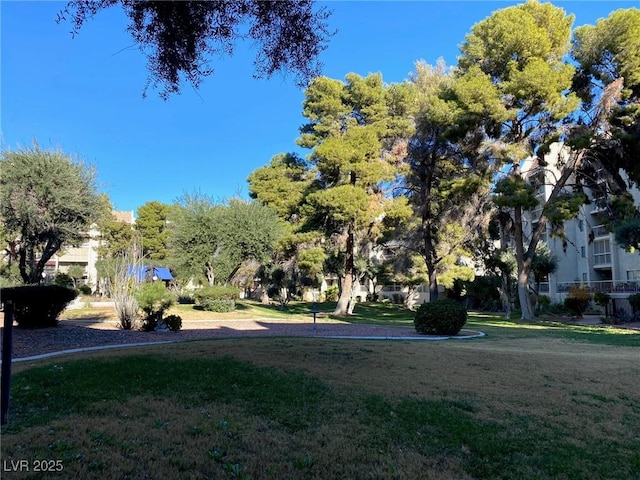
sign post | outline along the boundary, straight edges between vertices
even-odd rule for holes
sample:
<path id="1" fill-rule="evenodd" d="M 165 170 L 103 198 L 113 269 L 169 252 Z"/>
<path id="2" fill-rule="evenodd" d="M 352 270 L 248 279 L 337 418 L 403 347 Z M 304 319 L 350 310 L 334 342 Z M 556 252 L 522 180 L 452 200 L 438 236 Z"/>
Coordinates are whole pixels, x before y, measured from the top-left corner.
<path id="1" fill-rule="evenodd" d="M 4 325 L 2 347 L 2 360 L 0 386 L 0 402 L 1 416 L 0 423 L 5 426 L 8 421 L 8 417 L 10 394 L 11 373 L 12 353 L 13 316 L 13 301 L 7 300 L 4 305 Z"/>

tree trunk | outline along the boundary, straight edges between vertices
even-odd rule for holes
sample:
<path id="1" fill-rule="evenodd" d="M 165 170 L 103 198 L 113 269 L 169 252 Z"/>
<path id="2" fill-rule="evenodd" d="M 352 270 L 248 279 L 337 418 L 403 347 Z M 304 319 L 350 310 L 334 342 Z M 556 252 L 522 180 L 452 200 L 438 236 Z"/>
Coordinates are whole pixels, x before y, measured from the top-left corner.
<path id="1" fill-rule="evenodd" d="M 518 295 L 520 303 L 521 313 L 521 319 L 526 320 L 534 320 L 534 314 L 529 294 L 529 275 L 531 268 L 531 259 L 529 255 L 525 256 L 523 241 L 522 218 L 522 207 L 517 205 L 514 209 L 514 238 L 516 250 L 516 255 L 518 275 Z"/>
<path id="2" fill-rule="evenodd" d="M 407 288 L 409 289 L 408 290 L 407 295 L 405 299 L 405 308 L 412 311 L 416 303 L 416 287 L 418 286 L 412 285 Z"/>
<path id="3" fill-rule="evenodd" d="M 534 320 L 534 314 L 529 293 L 528 274 L 523 272 L 518 274 L 518 293 L 521 309 L 521 319 L 526 320 Z"/>
<path id="4" fill-rule="evenodd" d="M 434 266 L 430 268 L 428 265 L 429 285 L 429 302 L 433 302 L 437 300 L 439 296 L 437 278 L 436 270 Z"/>
<path id="5" fill-rule="evenodd" d="M 213 269 L 213 267 L 210 262 L 206 262 L 205 267 L 205 273 L 209 286 L 213 286 L 214 284 L 215 277 Z"/>
<path id="6" fill-rule="evenodd" d="M 341 281 L 340 296 L 333 314 L 339 316 L 343 316 L 349 314 L 349 305 L 353 294 L 352 291 L 354 280 L 354 240 L 353 225 L 349 225 L 348 230 L 346 246 L 345 273 Z"/>
<path id="7" fill-rule="evenodd" d="M 355 283 L 353 283 L 352 286 L 351 293 L 348 304 L 347 309 L 347 313 L 348 315 L 352 315 L 355 308 L 356 302 L 355 287 Z"/>

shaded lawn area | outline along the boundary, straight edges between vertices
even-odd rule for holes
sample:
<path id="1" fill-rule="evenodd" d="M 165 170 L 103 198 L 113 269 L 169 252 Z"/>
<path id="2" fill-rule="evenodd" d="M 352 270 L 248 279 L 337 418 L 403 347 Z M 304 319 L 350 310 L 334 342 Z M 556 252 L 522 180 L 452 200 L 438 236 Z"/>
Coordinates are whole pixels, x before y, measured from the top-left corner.
<path id="1" fill-rule="evenodd" d="M 249 479 L 404 478 L 409 479 L 520 478 L 563 479 L 637 478 L 640 467 L 640 371 L 638 333 L 621 333 L 617 330 L 550 324 L 521 324 L 492 316 L 472 315 L 468 326 L 489 333 L 483 340 L 434 342 L 327 340 L 312 338 L 251 338 L 203 341 L 125 351 L 110 351 L 15 365 L 10 425 L 2 430 L 2 460 L 62 459 L 65 473 L 35 476 L 31 473 L 3 472 L 3 478 L 238 478 Z M 390 311 L 387 325 L 410 324 L 410 314 Z M 369 323 L 365 315 L 349 320 Z"/>

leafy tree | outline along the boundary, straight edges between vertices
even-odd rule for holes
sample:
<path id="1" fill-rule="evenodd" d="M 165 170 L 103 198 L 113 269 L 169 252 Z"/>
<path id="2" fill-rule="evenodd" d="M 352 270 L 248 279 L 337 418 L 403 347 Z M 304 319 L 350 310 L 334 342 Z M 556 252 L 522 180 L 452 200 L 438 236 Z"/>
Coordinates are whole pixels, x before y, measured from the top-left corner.
<path id="1" fill-rule="evenodd" d="M 275 250 L 277 242 L 282 234 L 283 226 L 275 211 L 259 202 L 249 202 L 238 199 L 231 199 L 221 212 L 220 223 L 221 254 L 230 261 L 231 268 L 225 280 L 229 282 L 244 262 L 251 260 L 265 262 L 271 258 Z"/>
<path id="2" fill-rule="evenodd" d="M 11 237 L 16 239 L 19 269 L 23 283 L 40 284 L 46 262 L 64 246 L 79 246 L 84 234 L 105 211 L 104 198 L 96 193 L 95 172 L 93 168 L 77 161 L 60 151 L 45 151 L 35 144 L 30 148 L 3 151 L 0 160 L 0 220 Z"/>
<path id="3" fill-rule="evenodd" d="M 135 224 L 135 229 L 140 233 L 142 241 L 144 257 L 154 260 L 162 260 L 166 258 L 167 254 L 167 238 L 168 234 L 167 227 L 170 206 L 157 201 L 150 201 L 139 207 Z"/>
<path id="4" fill-rule="evenodd" d="M 438 274 L 447 274 L 450 287 L 457 274 L 469 277 L 469 268 L 458 266 L 458 257 L 470 253 L 467 247 L 474 238 L 481 234 L 489 219 L 489 185 L 495 166 L 489 163 L 485 155 L 478 154 L 480 136 L 475 133 L 479 123 L 469 121 L 469 115 L 458 103 L 467 93 L 467 84 L 458 81 L 441 61 L 434 68 L 419 61 L 412 79 L 415 95 L 415 132 L 409 142 L 407 165 L 404 188 L 414 211 L 406 231 L 401 233 L 403 244 L 417 252 L 423 257 L 427 272 L 431 301 L 438 299 Z"/>
<path id="5" fill-rule="evenodd" d="M 175 93 L 179 93 L 181 80 L 185 79 L 196 89 L 205 77 L 213 73 L 209 60 L 211 56 L 232 55 L 237 40 L 249 40 L 259 47 L 255 63 L 255 77 L 269 77 L 279 71 L 293 71 L 300 86 L 319 73 L 320 65 L 317 57 L 326 47 L 326 42 L 332 34 L 328 31 L 326 21 L 330 14 L 324 7 L 314 12 L 312 0 L 303 0 L 294 2 L 250 0 L 222 1 L 149 1 L 107 0 L 71 0 L 58 15 L 58 23 L 69 18 L 73 26 L 72 34 L 76 35 L 86 22 L 100 11 L 119 4 L 131 22 L 127 29 L 142 52 L 147 56 L 149 74 L 146 87 L 162 85 L 161 97 L 165 99 Z"/>
<path id="6" fill-rule="evenodd" d="M 208 197 L 201 195 L 184 195 L 172 212 L 168 242 L 171 260 L 177 271 L 188 278 L 205 276 L 210 286 L 220 279 L 225 283 L 230 282 L 243 263 L 250 260 L 265 261 L 271 256 L 282 230 L 282 224 L 274 211 L 258 202 L 248 202 L 237 199 L 230 200 L 226 205 L 215 204 Z"/>
<path id="7" fill-rule="evenodd" d="M 273 157 L 268 165 L 255 170 L 250 174 L 247 180 L 249 184 L 249 194 L 251 198 L 258 199 L 276 212 L 280 217 L 289 222 L 297 222 L 300 218 L 300 208 L 304 201 L 305 195 L 311 187 L 314 179 L 305 161 L 297 155 L 289 153 L 285 154 L 281 153 Z"/>
<path id="8" fill-rule="evenodd" d="M 97 226 L 101 234 L 101 241 L 97 249 L 98 256 L 102 259 L 120 257 L 129 248 L 135 234 L 135 232 L 132 225 L 118 220 L 112 215 L 105 217 Z"/>
<path id="9" fill-rule="evenodd" d="M 85 273 L 85 269 L 82 265 L 74 264 L 69 267 L 67 274 L 72 280 L 74 288 L 78 288 L 78 282 L 84 277 Z"/>
<path id="10" fill-rule="evenodd" d="M 468 112 L 482 118 L 485 130 L 492 142 L 491 153 L 496 160 L 510 164 L 512 168 L 507 178 L 498 183 L 495 197 L 499 206 L 512 208 L 514 218 L 514 237 L 518 274 L 518 293 L 522 310 L 522 318 L 529 319 L 534 318 L 529 296 L 529 276 L 536 246 L 546 226 L 546 217 L 544 211 L 526 246 L 522 223 L 522 210 L 535 206 L 532 192 L 521 177 L 520 163 L 535 152 L 542 160 L 549 144 L 561 138 L 561 121 L 578 108 L 579 100 L 570 90 L 575 68 L 564 59 L 569 51 L 573 17 L 549 3 L 541 4 L 536 1 L 528 1 L 523 4 L 497 11 L 487 19 L 475 25 L 461 47 L 462 55 L 459 60 L 460 83 L 468 85 L 463 91 L 464 104 Z M 545 209 L 550 207 L 562 192 L 567 181 L 583 162 L 583 152 L 573 152 L 561 168 L 561 174 L 557 180 Z"/>
<path id="11" fill-rule="evenodd" d="M 198 279 L 204 277 L 210 286 L 214 285 L 216 274 L 216 258 L 219 254 L 221 247 L 220 224 L 219 220 L 222 207 L 216 204 L 207 196 L 200 194 L 185 194 L 178 201 L 170 214 L 170 225 L 168 237 L 168 249 L 170 253 L 170 262 L 181 277 Z"/>
<path id="12" fill-rule="evenodd" d="M 606 182 L 596 181 L 604 179 L 602 173 L 589 186 L 596 191 L 605 187 L 605 191 L 599 191 L 599 197 L 608 199 L 608 205 L 600 205 L 606 213 L 604 223 L 610 223 L 619 243 L 627 248 L 636 248 L 640 234 L 640 225 L 636 218 L 640 213 L 627 192 L 628 184 L 618 171 L 623 168 L 631 183 L 640 184 L 640 165 L 637 160 L 640 156 L 640 57 L 637 53 L 640 49 L 640 9 L 632 8 L 614 11 L 607 18 L 601 19 L 594 25 L 586 25 L 576 29 L 573 43 L 572 54 L 579 66 L 574 82 L 574 88 L 583 100 L 585 114 L 590 122 L 581 126 L 579 139 L 588 152 L 589 157 L 598 160 L 598 166 L 604 167 L 608 173 L 604 178 Z"/>
<path id="13" fill-rule="evenodd" d="M 617 224 L 614 231 L 616 243 L 630 251 L 635 250 L 640 252 L 640 217 L 631 217 Z"/>
<path id="14" fill-rule="evenodd" d="M 283 221 L 284 230 L 276 248 L 276 253 L 273 260 L 264 265 L 259 276 L 262 283 L 262 303 L 269 303 L 268 284 L 271 278 L 270 274 L 276 269 L 283 269 L 292 281 L 298 278 L 309 278 L 313 283 L 319 281 L 327 255 L 322 242 L 324 238 L 322 232 L 317 231 L 314 226 L 308 225 L 307 206 L 307 195 L 318 189 L 315 170 L 307 162 L 295 154 L 279 154 L 274 156 L 269 164 L 252 172 L 248 178 L 250 195 L 274 210 Z M 300 272 L 301 276 L 296 275 L 296 271 Z"/>
<path id="15" fill-rule="evenodd" d="M 303 114 L 310 122 L 301 128 L 302 135 L 297 141 L 303 147 L 313 149 L 308 160 L 317 173 L 314 191 L 307 194 L 304 212 L 307 228 L 322 231 L 328 240 L 327 245 L 335 245 L 344 255 L 344 262 L 340 270 L 340 296 L 334 314 L 345 315 L 353 308 L 353 290 L 357 249 L 357 233 L 363 239 L 375 238 L 379 233 L 377 229 L 386 207 L 395 203 L 384 193 L 384 183 L 394 181 L 403 152 L 398 140 L 406 136 L 409 126 L 407 118 L 409 93 L 406 87 L 397 85 L 384 86 L 380 73 L 362 77 L 355 74 L 347 74 L 345 82 L 324 77 L 314 79 L 305 93 Z"/>

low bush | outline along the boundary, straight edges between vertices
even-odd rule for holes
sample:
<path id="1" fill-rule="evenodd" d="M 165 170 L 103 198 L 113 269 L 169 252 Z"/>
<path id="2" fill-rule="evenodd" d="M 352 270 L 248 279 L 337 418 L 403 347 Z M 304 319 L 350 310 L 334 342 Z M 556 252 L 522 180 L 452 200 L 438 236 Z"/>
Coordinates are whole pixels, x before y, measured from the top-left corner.
<path id="1" fill-rule="evenodd" d="M 569 312 L 578 318 L 582 318 L 582 316 L 588 305 L 591 298 L 590 293 L 586 289 L 580 288 L 572 288 L 569 292 L 567 297 L 565 298 L 564 303 L 565 307 L 569 310 Z"/>
<path id="2" fill-rule="evenodd" d="M 634 315 L 639 312 L 640 312 L 640 293 L 635 294 L 631 295 L 628 298 L 629 303 L 632 309 L 632 311 Z"/>
<path id="3" fill-rule="evenodd" d="M 595 303 L 600 306 L 607 306 L 609 302 L 611 297 L 608 293 L 602 292 L 596 292 L 593 298 Z"/>
<path id="4" fill-rule="evenodd" d="M 550 307 L 551 303 L 551 300 L 549 296 L 544 295 L 540 295 L 538 298 L 538 302 L 540 306 L 541 309 L 546 310 Z"/>
<path id="5" fill-rule="evenodd" d="M 55 276 L 53 282 L 55 285 L 69 288 L 73 288 L 74 287 L 74 283 L 72 278 L 67 274 L 62 272 L 58 272 Z"/>
<path id="6" fill-rule="evenodd" d="M 239 297 L 240 291 L 237 287 L 229 286 L 214 286 L 210 287 L 206 287 L 195 291 L 194 296 L 196 304 L 205 310 L 210 311 L 223 313 L 235 310 L 235 300 Z"/>
<path id="7" fill-rule="evenodd" d="M 57 285 L 30 285 L 16 287 L 4 288 L 0 290 L 0 297 L 4 303 L 10 299 L 14 305 L 14 318 L 20 328 L 45 328 L 57 326 L 59 316 L 70 302 L 74 300 L 78 294 L 77 290 Z"/>
<path id="8" fill-rule="evenodd" d="M 182 327 L 182 319 L 180 316 L 176 315 L 170 315 L 164 318 L 164 322 L 169 329 L 169 330 L 174 331 L 179 331 Z"/>
<path id="9" fill-rule="evenodd" d="M 610 294 L 603 292 L 596 292 L 594 295 L 593 299 L 596 304 L 602 307 L 604 307 L 605 311 L 605 319 L 608 319 L 609 310 L 608 306 L 611 298 Z"/>
<path id="10" fill-rule="evenodd" d="M 327 302 L 334 302 L 338 301 L 339 295 L 339 289 L 338 285 L 330 285 L 325 291 L 325 298 Z"/>
<path id="11" fill-rule="evenodd" d="M 204 310 L 219 313 L 225 313 L 230 312 L 235 310 L 236 306 L 235 300 L 229 299 L 207 299 L 202 301 L 200 305 Z"/>
<path id="12" fill-rule="evenodd" d="M 467 310 L 460 304 L 450 299 L 439 299 L 433 302 L 424 303 L 417 309 L 414 320 L 414 323 L 417 333 L 427 335 L 457 335 L 467 321 Z"/>
<path id="13" fill-rule="evenodd" d="M 91 295 L 92 293 L 91 287 L 90 287 L 87 285 L 80 285 L 82 286 L 78 287 L 79 292 L 83 295 Z"/>
<path id="14" fill-rule="evenodd" d="M 177 303 L 187 305 L 191 304 L 195 304 L 195 299 L 192 293 L 182 293 L 177 295 Z"/>
<path id="15" fill-rule="evenodd" d="M 146 315 L 143 319 L 141 328 L 145 331 L 153 331 L 156 329 L 158 322 L 162 320 L 163 313 L 173 304 L 175 299 L 173 294 L 166 287 L 163 282 L 149 282 L 142 284 L 140 288 L 136 293 L 136 299 L 140 308 Z"/>

